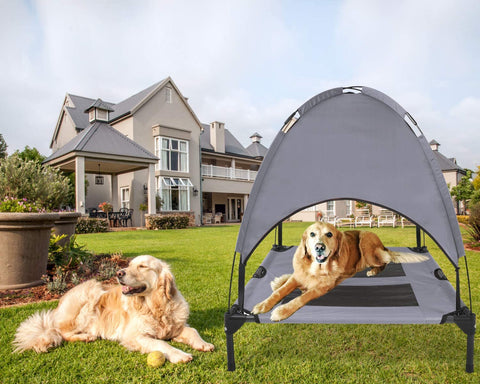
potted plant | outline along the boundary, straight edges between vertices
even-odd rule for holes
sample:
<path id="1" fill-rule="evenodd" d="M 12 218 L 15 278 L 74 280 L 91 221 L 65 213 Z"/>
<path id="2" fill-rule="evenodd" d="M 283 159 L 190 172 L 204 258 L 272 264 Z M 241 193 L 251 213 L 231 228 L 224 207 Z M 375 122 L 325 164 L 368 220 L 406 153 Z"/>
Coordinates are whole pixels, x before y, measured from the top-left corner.
<path id="1" fill-rule="evenodd" d="M 0 266 L 0 289 L 18 289 L 41 284 L 41 278 L 46 272 L 48 257 L 48 248 L 51 231 L 56 221 L 60 220 L 60 214 L 51 212 L 59 208 L 68 195 L 69 186 L 68 181 L 59 171 L 49 167 L 42 166 L 39 162 L 22 159 L 15 154 L 0 161 Z"/>

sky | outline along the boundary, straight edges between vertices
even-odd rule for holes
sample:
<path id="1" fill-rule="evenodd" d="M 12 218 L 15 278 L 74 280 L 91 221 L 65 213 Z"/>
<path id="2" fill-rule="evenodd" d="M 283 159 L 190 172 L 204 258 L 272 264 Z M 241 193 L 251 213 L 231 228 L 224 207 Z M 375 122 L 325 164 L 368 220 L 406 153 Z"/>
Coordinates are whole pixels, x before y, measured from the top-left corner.
<path id="1" fill-rule="evenodd" d="M 0 44 L 3 52 L 0 61 L 0 131 L 8 146 L 8 154 L 28 146 L 37 148 L 44 156 L 51 153 L 49 146 L 66 93 L 117 103 L 169 76 L 173 79 L 201 122 L 222 121 L 244 146 L 249 145 L 251 133 L 258 132 L 263 136 L 262 143 L 269 146 L 287 118 L 308 99 L 330 88 L 356 85 L 372 87 L 388 95 L 401 105 L 414 117 L 427 140 L 438 140 L 443 155 L 456 158 L 460 166 L 475 170 L 480 160 L 480 0 L 245 0 L 239 1 L 219 0 L 131 0 L 0 0 Z"/>

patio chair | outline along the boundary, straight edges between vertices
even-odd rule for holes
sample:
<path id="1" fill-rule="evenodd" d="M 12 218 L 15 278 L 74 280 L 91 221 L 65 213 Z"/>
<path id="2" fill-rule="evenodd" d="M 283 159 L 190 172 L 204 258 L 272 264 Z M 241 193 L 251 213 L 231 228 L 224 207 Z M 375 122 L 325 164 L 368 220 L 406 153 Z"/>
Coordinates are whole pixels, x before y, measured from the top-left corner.
<path id="1" fill-rule="evenodd" d="M 388 210 L 382 210 L 379 216 L 378 215 L 377 227 L 379 227 L 385 225 L 392 225 L 395 229 L 397 220 L 396 216 L 392 211 Z"/>
<path id="2" fill-rule="evenodd" d="M 355 217 L 355 227 L 365 226 L 369 226 L 371 228 L 374 222 L 374 217 L 370 213 L 368 208 L 357 209 L 357 214 Z"/>

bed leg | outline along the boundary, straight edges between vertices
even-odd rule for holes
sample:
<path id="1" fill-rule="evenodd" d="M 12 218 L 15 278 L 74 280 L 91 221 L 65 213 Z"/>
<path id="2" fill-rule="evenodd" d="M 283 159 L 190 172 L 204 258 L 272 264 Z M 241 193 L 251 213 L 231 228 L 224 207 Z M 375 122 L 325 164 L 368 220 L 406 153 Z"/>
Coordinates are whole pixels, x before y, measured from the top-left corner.
<path id="1" fill-rule="evenodd" d="M 228 371 L 234 371 L 236 368 L 235 364 L 234 345 L 234 340 L 233 335 L 247 322 L 254 322 L 259 323 L 258 315 L 253 315 L 249 312 L 241 309 L 238 305 L 234 305 L 229 311 L 225 313 L 224 320 L 226 338 L 227 350 L 227 367 Z"/>
<path id="2" fill-rule="evenodd" d="M 227 350 L 227 370 L 230 371 L 235 371 L 236 367 L 235 363 L 234 342 L 233 334 L 228 334 L 227 332 L 226 336 Z"/>
<path id="3" fill-rule="evenodd" d="M 474 364 L 473 360 L 474 356 L 474 343 L 475 333 L 467 335 L 467 352 L 466 369 L 466 373 L 470 373 L 474 372 Z"/>

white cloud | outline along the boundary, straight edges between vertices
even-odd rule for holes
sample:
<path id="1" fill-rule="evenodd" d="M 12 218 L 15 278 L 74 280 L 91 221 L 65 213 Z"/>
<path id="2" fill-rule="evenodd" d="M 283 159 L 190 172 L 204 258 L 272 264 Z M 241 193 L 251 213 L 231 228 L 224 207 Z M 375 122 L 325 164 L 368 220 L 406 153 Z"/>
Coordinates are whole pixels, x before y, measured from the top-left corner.
<path id="1" fill-rule="evenodd" d="M 471 167 L 480 160 L 469 147 L 477 140 L 478 120 L 474 111 L 480 87 L 478 42 L 480 37 L 480 2 L 473 0 L 446 1 L 442 0 L 387 2 L 379 0 L 347 0 L 343 2 L 297 2 L 257 1 L 227 2 L 218 0 L 204 1 L 105 1 L 46 0 L 18 1 L 0 0 L 0 42 L 6 55 L 0 62 L 0 132 L 4 134 L 10 151 L 31 145 L 46 153 L 65 92 L 117 102 L 171 75 L 203 123 L 221 119 L 243 144 L 248 144 L 248 136 L 256 130 L 264 137 L 264 144 L 269 145 L 289 114 L 315 94 L 336 86 L 363 85 L 374 87 L 392 97 L 413 115 L 428 138 L 440 140 L 446 153 L 459 158 L 460 165 Z"/>

